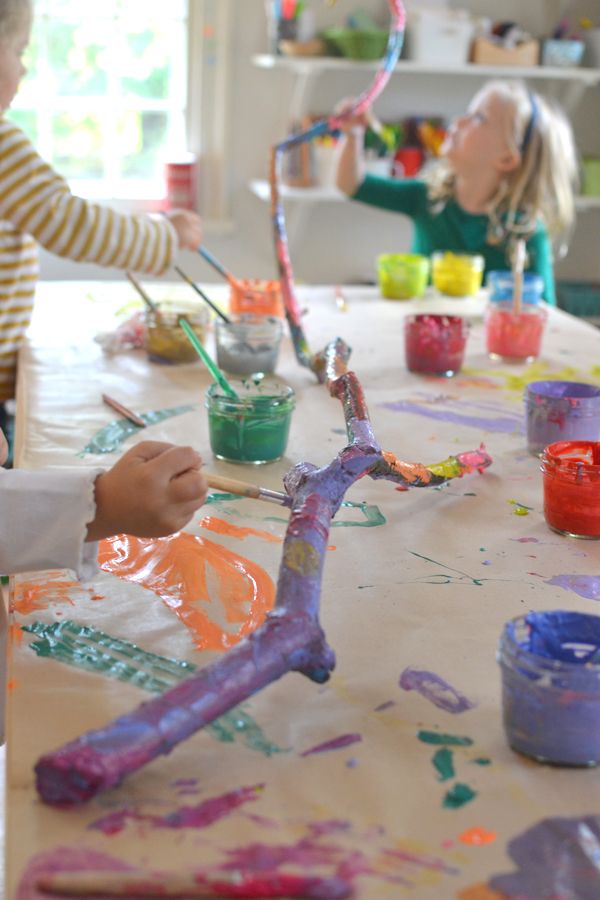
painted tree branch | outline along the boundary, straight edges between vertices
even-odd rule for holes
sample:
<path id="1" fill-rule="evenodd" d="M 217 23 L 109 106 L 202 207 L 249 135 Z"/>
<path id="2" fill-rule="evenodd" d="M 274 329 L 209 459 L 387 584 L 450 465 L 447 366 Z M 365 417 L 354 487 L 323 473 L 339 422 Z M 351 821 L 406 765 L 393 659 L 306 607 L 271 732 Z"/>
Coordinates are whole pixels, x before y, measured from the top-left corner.
<path id="1" fill-rule="evenodd" d="M 322 576 L 331 522 L 350 486 L 364 474 L 389 478 L 402 484 L 434 484 L 444 480 L 422 465 L 406 471 L 417 475 L 411 480 L 388 464 L 373 434 L 360 382 L 354 372 L 347 372 L 342 346 L 335 341 L 326 351 L 329 394 L 342 402 L 349 443 L 329 465 L 319 469 L 306 462 L 298 464 L 285 476 L 285 486 L 293 500 L 291 515 L 285 536 L 274 610 L 269 614 L 263 626 L 221 658 L 160 696 L 99 729 L 85 734 L 56 751 L 41 757 L 35 767 L 38 793 L 46 803 L 64 807 L 81 804 L 104 790 L 117 786 L 127 776 L 160 755 L 169 753 L 177 744 L 287 672 L 298 671 L 318 683 L 326 682 L 335 664 L 335 655 L 328 645 L 318 619 Z M 491 460 L 484 454 L 476 452 L 477 468 L 484 468 Z"/>

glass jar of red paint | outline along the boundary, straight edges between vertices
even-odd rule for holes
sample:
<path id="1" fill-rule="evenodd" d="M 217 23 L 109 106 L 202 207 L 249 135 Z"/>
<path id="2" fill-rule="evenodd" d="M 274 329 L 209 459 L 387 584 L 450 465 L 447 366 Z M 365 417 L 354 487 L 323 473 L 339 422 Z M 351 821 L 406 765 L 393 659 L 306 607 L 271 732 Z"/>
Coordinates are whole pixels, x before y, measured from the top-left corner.
<path id="1" fill-rule="evenodd" d="M 485 322 L 486 347 L 490 358 L 511 362 L 531 362 L 540 355 L 542 338 L 547 318 L 547 311 L 543 305 L 533 304 L 523 304 L 517 313 L 510 301 L 491 302 L 486 311 Z"/>
<path id="2" fill-rule="evenodd" d="M 407 316 L 405 320 L 405 344 L 406 364 L 409 371 L 421 374 L 449 377 L 457 373 L 462 366 L 469 329 L 469 324 L 463 317 L 434 314 L 417 314 Z"/>
<path id="3" fill-rule="evenodd" d="M 549 444 L 542 453 L 541 470 L 543 474 L 544 513 L 547 524 L 554 531 L 572 537 L 587 539 L 600 539 L 600 442 L 588 441 L 563 441 Z"/>

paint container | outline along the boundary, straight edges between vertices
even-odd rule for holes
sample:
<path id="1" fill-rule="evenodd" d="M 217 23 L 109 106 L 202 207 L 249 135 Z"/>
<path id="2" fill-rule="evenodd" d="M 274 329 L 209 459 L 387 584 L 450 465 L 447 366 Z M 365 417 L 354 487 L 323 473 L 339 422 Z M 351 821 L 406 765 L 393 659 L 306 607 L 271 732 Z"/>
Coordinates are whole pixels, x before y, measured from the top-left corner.
<path id="1" fill-rule="evenodd" d="M 383 254 L 378 256 L 377 261 L 378 280 L 382 296 L 388 299 L 408 299 L 422 296 L 428 283 L 430 264 L 428 257 L 417 254 Z"/>
<path id="2" fill-rule="evenodd" d="M 145 344 L 149 360 L 153 362 L 170 364 L 198 362 L 198 356 L 185 333 L 179 325 L 179 318 L 185 318 L 202 344 L 204 344 L 209 321 L 209 314 L 205 306 L 190 307 L 183 304 L 166 304 L 158 306 L 157 312 L 147 309 L 145 313 Z"/>
<path id="3" fill-rule="evenodd" d="M 562 381 L 536 381 L 527 385 L 525 397 L 527 441 L 529 453 L 539 456 L 546 446 L 557 441 L 600 440 L 600 387 L 585 383 Z"/>
<path id="4" fill-rule="evenodd" d="M 279 459 L 284 454 L 287 444 L 292 413 L 295 406 L 295 396 L 291 387 L 280 383 L 262 381 L 258 386 L 250 379 L 231 383 L 238 396 L 238 400 L 227 397 L 216 383 L 210 386 L 206 395 L 211 449 L 217 458 L 236 463 L 264 464 Z"/>
<path id="5" fill-rule="evenodd" d="M 600 617 L 576 612 L 550 611 L 529 614 L 509 621 L 505 626 L 499 645 L 497 658 L 501 669 L 504 730 L 511 748 L 541 762 L 567 766 L 594 766 L 600 762 Z"/>
<path id="6" fill-rule="evenodd" d="M 249 375 L 260 372 L 271 375 L 276 369 L 283 328 L 282 319 L 271 316 L 263 316 L 243 315 L 229 322 L 217 318 L 215 324 L 215 340 L 217 363 L 220 369 L 235 375 Z"/>
<path id="7" fill-rule="evenodd" d="M 544 329 L 547 318 L 547 312 L 544 306 L 532 304 L 522 305 L 520 312 L 514 313 L 512 301 L 499 301 L 489 304 L 485 316 L 486 349 L 490 358 L 510 362 L 530 362 L 539 356 Z"/>
<path id="8" fill-rule="evenodd" d="M 432 282 L 434 286 L 440 293 L 451 296 L 469 296 L 476 295 L 480 289 L 482 284 L 484 268 L 484 259 L 481 255 L 457 254 L 448 251 L 446 252 L 437 252 L 432 255 Z"/>
<path id="9" fill-rule="evenodd" d="M 564 441 L 551 444 L 544 449 L 541 459 L 541 470 L 543 474 L 544 511 L 546 522 L 551 529 L 561 534 L 573 537 L 587 539 L 600 539 L 600 442 L 586 441 Z"/>
<path id="10" fill-rule="evenodd" d="M 229 308 L 232 315 L 240 315 L 247 314 L 284 317 L 284 310 L 280 282 L 275 280 L 245 279 L 240 279 L 230 283 L 230 293 Z"/>
<path id="11" fill-rule="evenodd" d="M 407 316 L 405 320 L 405 344 L 406 364 L 409 371 L 421 374 L 449 377 L 457 373 L 462 365 L 469 328 L 469 324 L 463 317 L 423 314 Z"/>
<path id="12" fill-rule="evenodd" d="M 487 273 L 487 286 L 489 290 L 489 298 L 491 302 L 506 301 L 512 301 L 514 293 L 514 280 L 513 273 L 508 270 L 494 270 Z M 527 271 L 523 274 L 522 297 L 522 304 L 536 304 L 542 302 L 544 285 L 543 279 L 539 274 Z"/>
<path id="13" fill-rule="evenodd" d="M 167 209 L 181 209 L 196 210 L 196 182 L 197 156 L 189 151 L 178 158 L 165 163 L 166 201 Z"/>

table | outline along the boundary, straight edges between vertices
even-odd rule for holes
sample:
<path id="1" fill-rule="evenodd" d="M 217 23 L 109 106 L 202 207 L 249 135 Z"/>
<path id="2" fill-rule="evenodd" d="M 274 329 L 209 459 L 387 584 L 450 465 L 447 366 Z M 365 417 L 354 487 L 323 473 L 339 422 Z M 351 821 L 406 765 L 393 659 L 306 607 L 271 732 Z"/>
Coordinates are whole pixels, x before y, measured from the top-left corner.
<path id="1" fill-rule="evenodd" d="M 598 814 L 598 771 L 541 766 L 510 751 L 502 730 L 496 645 L 505 621 L 529 610 L 566 609 L 594 612 L 599 598 L 598 543 L 577 541 L 550 532 L 544 522 L 539 460 L 527 455 L 523 433 L 523 384 L 548 375 L 600 383 L 600 331 L 558 310 L 551 310 L 542 356 L 533 366 L 491 363 L 483 352 L 482 303 L 468 310 L 472 320 L 464 372 L 452 380 L 416 377 L 404 369 L 402 318 L 416 304 L 380 300 L 374 288 L 345 287 L 346 311 L 339 310 L 332 286 L 299 289 L 313 350 L 339 333 L 354 347 L 351 362 L 364 388 L 374 430 L 383 447 L 406 460 L 438 461 L 484 442 L 494 465 L 439 488 L 397 492 L 393 484 L 364 478 L 352 487 L 331 531 L 322 590 L 321 620 L 338 665 L 322 687 L 292 673 L 128 779 L 76 810 L 56 810 L 41 804 L 33 787 L 37 757 L 135 707 L 184 673 L 181 662 L 201 666 L 257 626 L 272 601 L 287 513 L 264 502 L 213 496 L 187 529 L 193 544 L 170 538 L 151 551 L 129 543 L 104 550 L 104 570 L 90 588 L 76 584 L 70 572 L 27 574 L 11 580 L 7 792 L 7 898 L 45 897 L 33 888 L 38 872 L 61 868 L 124 868 L 125 865 L 172 871 L 281 869 L 349 878 L 356 897 L 491 900 L 490 878 L 518 869 L 507 844 L 522 835 L 526 868 L 516 880 L 492 883 L 523 894 L 527 876 L 542 896 L 562 896 L 552 878 L 563 862 L 578 854 L 561 848 L 547 820 L 563 816 L 563 828 L 577 835 L 577 820 Z M 286 458 L 262 468 L 240 467 L 213 460 L 202 401 L 210 378 L 201 365 L 163 366 L 148 363 L 142 350 L 106 356 L 91 337 L 130 299 L 130 287 L 106 283 L 42 283 L 28 342 L 20 355 L 17 464 L 24 467 L 110 464 L 118 455 L 80 454 L 95 434 L 116 416 L 99 399 L 103 391 L 139 412 L 191 407 L 132 437 L 190 443 L 203 453 L 208 470 L 280 490 L 282 475 L 298 460 L 327 464 L 346 442 L 341 406 L 296 362 L 286 337 L 277 374 L 297 391 L 296 408 Z M 589 894 L 563 884 L 565 899 L 600 895 L 600 873 L 588 861 Z M 62 623 L 62 660 L 49 644 L 49 626 Z M 537 869 L 534 850 L 554 861 Z"/>

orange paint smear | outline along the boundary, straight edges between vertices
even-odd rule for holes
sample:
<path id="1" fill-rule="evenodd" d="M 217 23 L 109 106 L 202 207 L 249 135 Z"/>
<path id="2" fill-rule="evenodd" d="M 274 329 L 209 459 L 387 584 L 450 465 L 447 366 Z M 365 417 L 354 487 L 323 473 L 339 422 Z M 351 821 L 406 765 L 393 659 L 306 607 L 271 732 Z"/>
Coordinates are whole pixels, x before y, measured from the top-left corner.
<path id="1" fill-rule="evenodd" d="M 255 536 L 272 543 L 282 544 L 284 539 L 264 530 L 238 526 L 234 525 L 229 522 L 218 517 L 208 516 L 202 519 L 199 524 L 202 527 L 215 533 L 243 540 L 246 536 Z M 327 550 L 337 550 L 335 545 L 328 545 Z"/>
<path id="2" fill-rule="evenodd" d="M 82 591 L 81 583 L 63 578 L 64 572 L 50 574 L 41 581 L 18 583 L 15 590 L 14 598 L 11 604 L 11 611 L 26 615 L 36 611 L 45 610 L 52 604 L 63 604 L 74 605 L 75 601 L 72 595 L 72 590 Z"/>
<path id="3" fill-rule="evenodd" d="M 15 623 L 11 623 L 8 627 L 8 640 L 10 646 L 19 646 L 23 643 L 24 634 L 23 630 L 21 626 Z"/>
<path id="4" fill-rule="evenodd" d="M 262 624 L 275 599 L 275 585 L 264 569 L 255 563 L 205 538 L 183 532 L 166 538 L 142 539 L 123 535 L 101 542 L 98 557 L 101 568 L 127 581 L 136 583 L 156 594 L 172 610 L 194 637 L 195 646 L 202 650 L 225 650 L 232 647 Z"/>
<path id="5" fill-rule="evenodd" d="M 487 831 L 486 829 L 479 827 L 473 827 L 459 835 L 459 839 L 462 843 L 474 846 L 486 845 L 494 842 L 497 838 L 497 833 L 493 831 Z"/>
<path id="6" fill-rule="evenodd" d="M 18 683 L 15 679 L 11 679 L 7 681 L 6 688 L 9 692 L 13 691 L 18 687 Z"/>
<path id="7" fill-rule="evenodd" d="M 494 890 L 482 883 L 469 887 L 458 892 L 456 896 L 457 900 L 508 900 L 507 896 Z"/>

